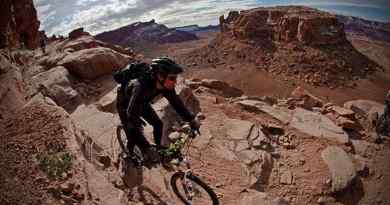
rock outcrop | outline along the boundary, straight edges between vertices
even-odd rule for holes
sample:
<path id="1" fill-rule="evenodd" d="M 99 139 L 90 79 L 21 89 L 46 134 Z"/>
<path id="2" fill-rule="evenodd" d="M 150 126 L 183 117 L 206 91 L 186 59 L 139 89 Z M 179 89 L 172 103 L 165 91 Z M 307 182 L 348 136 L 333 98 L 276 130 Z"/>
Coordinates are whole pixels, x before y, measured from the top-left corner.
<path id="1" fill-rule="evenodd" d="M 240 39 L 272 39 L 277 41 L 290 42 L 297 41 L 305 44 L 320 45 L 342 43 L 346 41 L 343 24 L 339 22 L 335 16 L 324 12 L 319 12 L 318 10 L 301 7 L 290 7 L 289 9 L 277 8 L 259 8 L 243 11 L 239 14 L 238 12 L 230 12 L 227 19 L 220 17 L 221 31 L 231 33 L 236 37 Z"/>
<path id="2" fill-rule="evenodd" d="M 237 88 L 232 86 L 229 84 L 225 82 L 213 79 L 205 79 L 198 81 L 197 82 L 195 78 L 194 80 L 185 82 L 193 89 L 199 88 L 201 86 L 205 88 L 209 89 L 209 91 L 214 93 L 225 97 L 238 97 L 242 95 L 243 91 Z"/>
<path id="3" fill-rule="evenodd" d="M 4 56 L 0 54 L 0 113 L 0 119 L 3 119 L 12 116 L 12 113 L 22 108 L 26 102 L 25 97 L 26 99 L 26 91 L 21 70 L 19 67 L 12 63 Z"/>
<path id="4" fill-rule="evenodd" d="M 344 190 L 353 183 L 357 175 L 353 162 L 345 151 L 339 147 L 332 146 L 327 148 L 322 152 L 321 156 L 328 166 L 331 173 L 332 186 L 331 189 L 332 192 L 339 192 Z"/>
<path id="5" fill-rule="evenodd" d="M 301 87 L 297 87 L 291 94 L 291 97 L 298 101 L 296 104 L 306 109 L 311 109 L 314 107 L 322 107 L 324 103 L 323 102 L 322 100 L 315 96 L 310 93 L 306 90 Z"/>
<path id="6" fill-rule="evenodd" d="M 40 23 L 37 17 L 37 13 L 32 0 L 20 0 L 16 1 L 12 0 L 4 0 L 1 4 L 0 12 L 2 15 L 0 19 L 0 48 L 19 48 L 21 47 L 30 49 L 34 49 L 38 47 L 40 39 L 39 28 Z"/>
<path id="7" fill-rule="evenodd" d="M 332 88 L 339 87 L 355 87 L 355 79 L 361 79 L 380 69 L 380 66 L 356 50 L 346 38 L 343 26 L 334 15 L 308 7 L 294 6 L 280 6 L 276 7 L 257 8 L 238 12 L 233 10 L 227 17 L 220 16 L 221 33 L 206 46 L 188 53 L 183 58 L 184 64 L 191 65 L 195 62 L 197 66 L 220 67 L 217 65 L 229 65 L 246 63 L 250 67 L 255 67 L 259 70 L 268 72 L 277 79 L 298 83 L 303 82 L 316 86 L 324 86 Z"/>
<path id="8" fill-rule="evenodd" d="M 352 100 L 354 101 L 349 101 L 345 103 L 344 102 L 344 107 L 349 110 L 352 110 L 355 114 L 358 121 L 360 125 L 368 131 L 371 132 L 375 132 L 375 128 L 378 122 L 378 119 L 381 114 L 383 114 L 384 110 L 384 105 L 376 102 L 375 101 L 365 100 Z"/>
<path id="9" fill-rule="evenodd" d="M 91 48 L 75 52 L 68 55 L 62 60 L 58 64 L 66 67 L 69 71 L 74 73 L 82 78 L 89 79 L 93 79 L 103 75 L 110 74 L 114 71 L 122 68 L 132 60 L 127 56 L 125 56 L 110 49 L 106 48 Z"/>
<path id="10" fill-rule="evenodd" d="M 79 93 L 75 90 L 72 87 L 70 79 L 71 77 L 68 71 L 65 67 L 59 66 L 48 70 L 50 71 L 43 72 L 37 75 L 32 78 L 33 82 L 35 85 L 36 89 L 41 91 L 44 95 L 49 97 L 55 101 L 59 105 L 67 110 L 71 110 L 78 105 L 81 99 Z"/>
<path id="11" fill-rule="evenodd" d="M 290 110 L 284 107 L 277 107 L 271 106 L 263 102 L 255 100 L 243 100 L 236 103 L 248 111 L 265 113 L 269 115 L 283 123 L 311 136 L 323 138 L 322 137 L 329 139 L 338 141 L 340 143 L 345 144 L 349 142 L 349 138 L 347 134 L 339 127 L 327 117 L 315 112 L 314 112 L 300 108 L 297 108 L 293 110 Z"/>
<path id="12" fill-rule="evenodd" d="M 72 31 L 68 34 L 68 36 L 71 40 L 75 39 L 84 35 L 90 35 L 89 33 L 84 31 L 84 28 L 80 28 L 76 29 Z"/>

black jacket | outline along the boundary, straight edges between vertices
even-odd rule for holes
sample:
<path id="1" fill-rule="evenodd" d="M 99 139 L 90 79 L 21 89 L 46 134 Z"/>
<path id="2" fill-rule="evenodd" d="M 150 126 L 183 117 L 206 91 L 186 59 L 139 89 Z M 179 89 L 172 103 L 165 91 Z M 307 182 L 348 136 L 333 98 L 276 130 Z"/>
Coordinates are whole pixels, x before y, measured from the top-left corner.
<path id="1" fill-rule="evenodd" d="M 144 106 L 150 106 L 150 105 L 154 98 L 160 94 L 166 98 L 175 110 L 184 120 L 189 122 L 195 118 L 194 114 L 187 109 L 182 101 L 178 95 L 177 95 L 175 90 L 161 90 L 156 88 L 156 80 L 152 77 L 145 77 L 143 78 L 131 80 L 126 86 L 121 86 L 118 91 L 117 106 L 119 113 L 126 113 L 128 118 L 137 117 L 141 116 Z"/>

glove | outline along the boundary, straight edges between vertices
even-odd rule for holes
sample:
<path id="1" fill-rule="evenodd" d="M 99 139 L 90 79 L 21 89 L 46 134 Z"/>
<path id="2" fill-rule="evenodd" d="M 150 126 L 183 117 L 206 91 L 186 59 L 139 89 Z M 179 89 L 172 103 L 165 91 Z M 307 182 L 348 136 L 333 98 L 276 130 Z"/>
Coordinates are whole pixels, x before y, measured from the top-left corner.
<path id="1" fill-rule="evenodd" d="M 201 125 L 201 124 L 198 118 L 196 116 L 190 123 L 191 128 L 194 130 L 199 130 Z"/>

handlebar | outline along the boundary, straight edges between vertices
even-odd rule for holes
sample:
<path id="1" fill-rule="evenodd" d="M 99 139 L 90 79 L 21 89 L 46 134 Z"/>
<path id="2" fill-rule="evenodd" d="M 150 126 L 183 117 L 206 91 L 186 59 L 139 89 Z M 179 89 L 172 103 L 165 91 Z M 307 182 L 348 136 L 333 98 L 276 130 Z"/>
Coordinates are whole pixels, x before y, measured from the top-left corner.
<path id="1" fill-rule="evenodd" d="M 183 127 L 178 131 L 184 134 L 184 136 L 181 136 L 178 140 L 173 143 L 170 144 L 168 149 L 165 150 L 161 153 L 166 156 L 170 156 L 175 155 L 180 153 L 183 148 L 188 146 L 189 147 L 192 141 L 196 136 L 200 135 L 200 133 L 199 129 L 191 129 L 188 127 Z"/>
<path id="2" fill-rule="evenodd" d="M 194 138 L 197 136 L 201 135 L 200 130 L 198 129 L 191 129 L 189 135 L 189 137 Z"/>

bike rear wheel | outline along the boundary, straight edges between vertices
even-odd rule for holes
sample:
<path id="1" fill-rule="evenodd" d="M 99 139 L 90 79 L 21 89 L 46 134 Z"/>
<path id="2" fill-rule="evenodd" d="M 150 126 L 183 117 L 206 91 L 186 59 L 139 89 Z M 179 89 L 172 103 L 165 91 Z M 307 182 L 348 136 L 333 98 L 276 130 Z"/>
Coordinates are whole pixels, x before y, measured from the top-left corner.
<path id="1" fill-rule="evenodd" d="M 187 188 L 185 181 L 185 173 L 180 171 L 175 173 L 171 178 L 170 184 L 173 190 L 176 195 L 184 204 L 189 205 L 219 205 L 219 201 L 217 196 L 211 188 L 207 184 L 202 181 L 196 176 L 191 174 L 187 178 L 191 184 L 192 188 L 192 191 Z"/>

